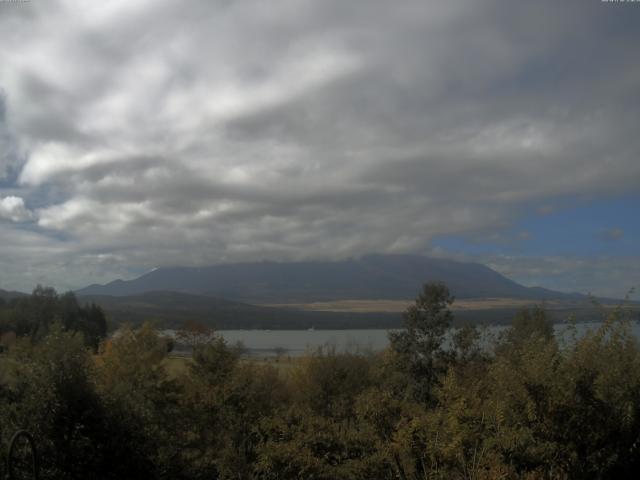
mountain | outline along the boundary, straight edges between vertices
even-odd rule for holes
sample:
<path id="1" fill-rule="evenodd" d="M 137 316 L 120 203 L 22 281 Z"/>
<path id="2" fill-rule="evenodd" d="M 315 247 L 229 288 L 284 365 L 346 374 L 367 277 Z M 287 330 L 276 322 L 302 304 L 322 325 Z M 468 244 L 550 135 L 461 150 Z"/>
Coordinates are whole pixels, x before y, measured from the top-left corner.
<path id="1" fill-rule="evenodd" d="M 9 291 L 1 289 L 0 290 L 0 299 L 7 301 L 14 299 L 14 298 L 18 298 L 27 296 L 27 294 L 21 292 L 13 291 Z"/>
<path id="2" fill-rule="evenodd" d="M 80 296 L 91 295 L 127 296 L 154 291 L 169 291 L 209 296 L 250 303 L 277 303 L 323 301 L 347 299 L 414 299 L 426 281 L 444 281 L 457 298 L 486 298 L 493 297 L 543 300 L 576 298 L 576 296 L 539 288 L 524 287 L 482 264 L 461 262 L 414 255 L 368 255 L 360 258 L 341 261 L 277 262 L 261 262 L 226 264 L 204 267 L 173 267 L 159 268 L 140 277 L 129 281 L 117 280 L 105 285 L 92 285 L 76 292 Z"/>

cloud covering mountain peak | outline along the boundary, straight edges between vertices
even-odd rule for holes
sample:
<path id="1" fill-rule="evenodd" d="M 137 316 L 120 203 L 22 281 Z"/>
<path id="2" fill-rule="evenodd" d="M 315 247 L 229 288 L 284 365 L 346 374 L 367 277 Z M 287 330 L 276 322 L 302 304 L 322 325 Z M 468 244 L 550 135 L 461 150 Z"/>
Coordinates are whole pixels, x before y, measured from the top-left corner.
<path id="1" fill-rule="evenodd" d="M 637 44 L 638 35 L 629 22 L 637 13 L 577 2 L 547 2 L 519 6 L 490 1 L 458 2 L 340 2 L 284 1 L 276 8 L 259 1 L 194 1 L 187 6 L 170 1 L 89 3 L 68 1 L 0 5 L 1 86 L 6 94 L 0 118 L 0 173 L 12 171 L 12 180 L 0 185 L 0 196 L 21 198 L 36 213 L 11 217 L 31 221 L 28 229 L 7 226 L 3 234 L 8 256 L 39 269 L 20 244 L 22 237 L 34 238 L 43 248 L 40 280 L 51 283 L 63 270 L 69 286 L 134 274 L 161 263 L 197 265 L 239 260 L 337 258 L 369 252 L 429 252 L 433 237 L 503 229 L 527 207 L 570 197 L 605 197 L 635 190 L 640 173 L 636 102 L 638 70 L 635 50 L 618 46 Z M 20 266 L 5 258 L 5 269 L 17 276 Z M 21 277 L 18 286 L 34 279 Z"/>

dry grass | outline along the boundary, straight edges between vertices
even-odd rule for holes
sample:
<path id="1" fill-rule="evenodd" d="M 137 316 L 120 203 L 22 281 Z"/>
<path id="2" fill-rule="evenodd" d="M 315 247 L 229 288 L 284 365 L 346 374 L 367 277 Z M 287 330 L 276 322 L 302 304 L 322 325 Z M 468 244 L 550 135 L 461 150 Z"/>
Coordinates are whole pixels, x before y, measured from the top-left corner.
<path id="1" fill-rule="evenodd" d="M 301 357 L 292 357 L 287 355 L 279 357 L 250 357 L 244 360 L 245 361 L 255 365 L 272 367 L 276 369 L 281 377 L 285 377 L 293 371 L 300 362 Z"/>
<path id="2" fill-rule="evenodd" d="M 413 300 L 382 300 L 355 299 L 351 300 L 343 300 L 323 302 L 276 304 L 267 305 L 273 307 L 287 308 L 308 311 L 343 312 L 365 313 L 380 312 L 385 312 L 392 313 L 405 311 L 407 307 L 413 304 Z M 501 298 L 485 298 L 481 299 L 470 299 L 456 300 L 452 308 L 454 310 L 487 310 L 499 308 L 520 308 L 540 303 L 532 300 L 524 300 Z M 545 302 L 549 306 L 553 306 L 558 302 Z"/>
<path id="3" fill-rule="evenodd" d="M 360 312 L 364 313 L 371 312 L 393 312 L 404 311 L 412 302 L 408 300 L 340 300 L 336 301 L 303 303 L 275 304 L 271 304 L 267 306 L 309 311 L 342 312 Z"/>
<path id="4" fill-rule="evenodd" d="M 177 355 L 169 355 L 164 361 L 165 369 L 170 378 L 174 379 L 179 377 L 187 373 L 189 363 L 191 362 L 191 358 L 187 356 Z"/>

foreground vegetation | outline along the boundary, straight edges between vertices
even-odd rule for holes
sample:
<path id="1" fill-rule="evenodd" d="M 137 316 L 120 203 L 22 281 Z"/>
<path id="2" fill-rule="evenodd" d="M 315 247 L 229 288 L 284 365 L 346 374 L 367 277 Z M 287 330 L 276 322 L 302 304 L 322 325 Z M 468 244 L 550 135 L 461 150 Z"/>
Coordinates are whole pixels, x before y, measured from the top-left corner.
<path id="1" fill-rule="evenodd" d="M 34 306 L 30 319 L 37 333 L 24 328 L 9 350 L 0 356 L 0 426 L 4 434 L 23 427 L 34 433 L 42 456 L 43 478 L 92 479 L 355 479 L 634 478 L 640 466 L 640 352 L 622 308 L 610 314 L 599 329 L 579 338 L 576 334 L 557 339 L 543 309 L 523 310 L 509 329 L 489 345 L 472 326 L 456 330 L 451 343 L 443 341 L 453 318 L 449 308 L 453 300 L 444 285 L 430 283 L 405 315 L 405 329 L 391 336 L 391 347 L 382 353 L 338 353 L 330 348 L 319 349 L 284 369 L 241 359 L 241 351 L 214 334 L 184 335 L 194 347 L 192 359 L 179 368 L 167 368 L 170 344 L 148 324 L 138 329 L 126 328 L 94 350 L 88 314 L 76 315 L 77 322 L 67 322 L 56 295 L 39 320 Z M 4 328 L 16 320 L 5 308 Z"/>

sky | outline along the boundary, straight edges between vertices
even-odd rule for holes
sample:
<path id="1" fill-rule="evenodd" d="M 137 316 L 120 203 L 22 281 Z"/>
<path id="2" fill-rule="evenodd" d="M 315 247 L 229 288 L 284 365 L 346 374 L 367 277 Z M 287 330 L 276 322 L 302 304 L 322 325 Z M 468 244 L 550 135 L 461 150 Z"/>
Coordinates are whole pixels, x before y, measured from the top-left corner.
<path id="1" fill-rule="evenodd" d="M 0 288 L 30 291 L 38 282 L 64 290 L 138 275 L 163 265 L 198 265 L 261 260 L 342 259 L 370 253 L 412 253 L 482 262 L 522 284 L 619 297 L 640 283 L 640 61 L 640 3 L 584 0 L 519 2 L 499 1 L 265 0 L 153 0 L 94 2 L 63 0 L 0 1 Z"/>

